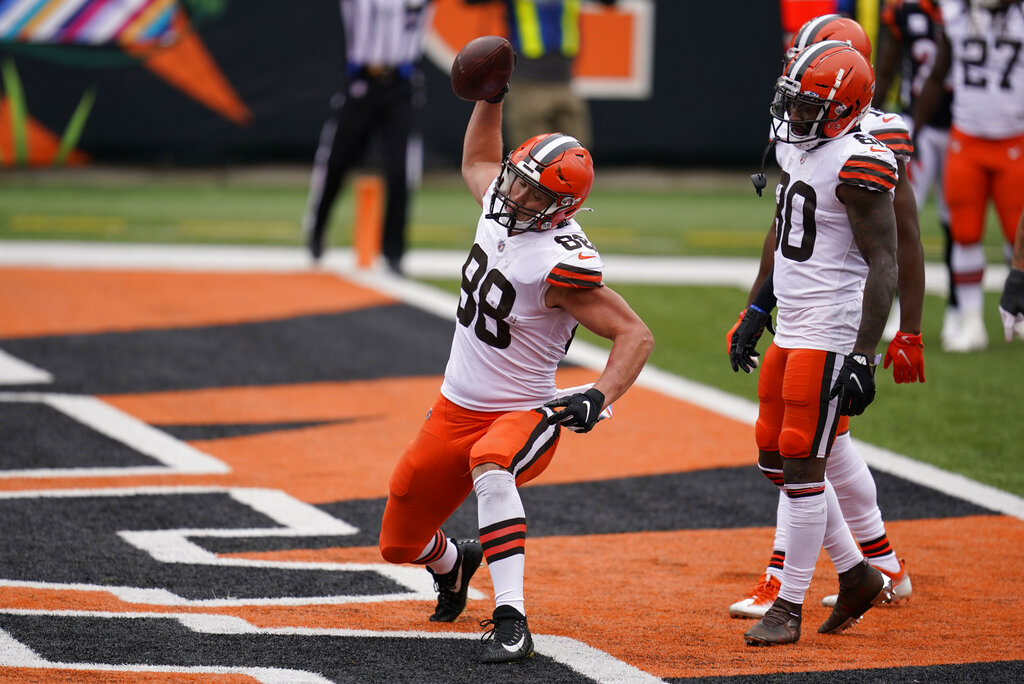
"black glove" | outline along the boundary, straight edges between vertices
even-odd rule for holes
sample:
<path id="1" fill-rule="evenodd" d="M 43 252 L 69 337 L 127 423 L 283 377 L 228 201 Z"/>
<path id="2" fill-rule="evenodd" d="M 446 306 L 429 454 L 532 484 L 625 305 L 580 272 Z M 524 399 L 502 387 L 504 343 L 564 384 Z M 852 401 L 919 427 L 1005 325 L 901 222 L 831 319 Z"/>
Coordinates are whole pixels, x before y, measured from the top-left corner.
<path id="1" fill-rule="evenodd" d="M 500 91 L 495 95 L 491 97 L 484 100 L 489 103 L 496 104 L 502 101 L 510 89 L 509 83 L 506 83 L 501 91 Z"/>
<path id="2" fill-rule="evenodd" d="M 731 335 L 729 346 L 729 355 L 733 371 L 738 372 L 741 368 L 746 374 L 758 365 L 754 358 L 760 355 L 755 348 L 766 327 L 774 336 L 775 332 L 770 314 L 751 304 L 743 313 Z"/>
<path id="3" fill-rule="evenodd" d="M 874 364 L 866 355 L 859 353 L 847 355 L 829 398 L 838 397 L 838 407 L 840 415 L 860 415 L 874 399 L 875 395 Z"/>
<path id="4" fill-rule="evenodd" d="M 1006 280 L 999 304 L 999 310 L 1004 329 L 1005 341 L 1010 342 L 1015 331 L 1024 338 L 1024 296 L 1024 271 L 1016 268 L 1011 268 Z"/>
<path id="5" fill-rule="evenodd" d="M 599 391 L 592 387 L 584 392 L 560 398 L 544 404 L 546 408 L 566 407 L 562 410 L 547 417 L 546 422 L 550 424 L 559 424 L 575 432 L 589 432 L 597 423 L 604 406 L 605 396 Z"/>

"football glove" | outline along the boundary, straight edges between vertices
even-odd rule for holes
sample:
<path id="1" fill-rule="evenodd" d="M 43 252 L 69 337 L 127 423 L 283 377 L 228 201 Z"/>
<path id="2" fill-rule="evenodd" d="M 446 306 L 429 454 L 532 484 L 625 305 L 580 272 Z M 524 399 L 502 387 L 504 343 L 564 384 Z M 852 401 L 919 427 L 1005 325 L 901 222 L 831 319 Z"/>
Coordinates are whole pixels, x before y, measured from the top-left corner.
<path id="1" fill-rule="evenodd" d="M 494 104 L 501 102 L 509 91 L 510 87 L 509 83 L 506 83 L 501 91 L 500 91 L 495 95 L 489 98 L 486 98 L 486 102 Z"/>
<path id="2" fill-rule="evenodd" d="M 862 414 L 875 397 L 874 364 L 870 362 L 866 355 L 859 353 L 854 353 L 847 356 L 829 396 L 830 399 L 838 397 L 839 414 L 849 416 Z"/>
<path id="3" fill-rule="evenodd" d="M 741 312 L 737 322 L 727 335 L 728 351 L 733 372 L 738 372 L 741 368 L 746 374 L 758 365 L 757 357 L 761 354 L 755 348 L 766 326 L 774 336 L 775 331 L 772 325 L 771 315 L 752 304 Z"/>
<path id="4" fill-rule="evenodd" d="M 1012 267 L 1005 282 L 999 305 L 999 310 L 1004 330 L 1004 337 L 1007 342 L 1012 341 L 1014 331 L 1024 340 L 1024 271 Z"/>
<path id="5" fill-rule="evenodd" d="M 922 338 L 920 334 L 912 334 L 899 331 L 888 346 L 884 359 L 883 368 L 888 369 L 892 364 L 894 381 L 898 384 L 915 382 L 919 379 L 921 383 L 925 382 Z"/>
<path id="6" fill-rule="evenodd" d="M 591 387 L 584 392 L 570 395 L 547 402 L 544 406 L 550 409 L 565 407 L 560 411 L 556 412 L 546 418 L 548 424 L 558 424 L 575 432 L 588 433 L 596 424 L 600 418 L 604 405 L 605 398 L 603 393 Z"/>

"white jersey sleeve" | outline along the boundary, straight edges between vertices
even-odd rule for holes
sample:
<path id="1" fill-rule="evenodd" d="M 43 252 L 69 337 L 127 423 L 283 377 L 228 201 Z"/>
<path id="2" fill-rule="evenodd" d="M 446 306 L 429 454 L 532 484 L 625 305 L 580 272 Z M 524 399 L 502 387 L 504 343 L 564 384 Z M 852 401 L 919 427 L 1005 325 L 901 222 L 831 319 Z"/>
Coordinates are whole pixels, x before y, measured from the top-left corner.
<path id="1" fill-rule="evenodd" d="M 773 281 L 778 304 L 776 344 L 783 347 L 821 349 L 846 354 L 852 349 L 859 323 L 862 295 L 868 267 L 856 244 L 845 206 L 835 193 L 841 184 L 849 184 L 892 195 L 898 178 L 895 157 L 892 151 L 874 138 L 862 132 L 855 132 L 806 151 L 784 143 L 778 144 L 777 155 L 783 173 L 776 191 L 776 244 Z"/>
<path id="2" fill-rule="evenodd" d="M 579 322 L 564 310 L 546 306 L 545 297 L 549 287 L 602 287 L 603 261 L 575 220 L 560 228 L 541 232 L 525 232 L 509 236 L 507 230 L 481 213 L 473 246 L 462 269 L 462 285 L 452 346 L 441 389 L 443 396 L 466 409 L 491 412 L 534 409 L 556 397 L 555 369 L 567 350 Z M 492 185 L 484 199 L 484 206 L 489 206 Z"/>
<path id="3" fill-rule="evenodd" d="M 901 161 L 905 164 L 909 164 L 913 154 L 913 148 L 909 128 L 903 118 L 898 114 L 885 112 L 871 107 L 860 123 L 861 130 L 881 142 L 893 152 L 897 160 Z"/>
<path id="4" fill-rule="evenodd" d="M 972 136 L 989 139 L 1005 139 L 1024 133 L 1024 56 L 1020 47 L 1024 42 L 1024 6 L 1017 3 L 998 13 L 975 9 L 960 0 L 943 0 L 941 6 L 944 28 L 952 50 L 953 124 L 961 131 Z"/>

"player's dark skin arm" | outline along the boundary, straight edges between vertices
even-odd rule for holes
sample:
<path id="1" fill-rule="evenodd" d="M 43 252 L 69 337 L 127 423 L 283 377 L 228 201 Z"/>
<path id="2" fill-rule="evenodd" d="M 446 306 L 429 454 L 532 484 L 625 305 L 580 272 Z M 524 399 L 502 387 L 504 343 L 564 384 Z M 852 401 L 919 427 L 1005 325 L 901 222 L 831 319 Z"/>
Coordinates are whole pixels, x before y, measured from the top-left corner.
<path id="1" fill-rule="evenodd" d="M 897 283 L 897 291 L 900 302 L 900 331 L 907 333 L 920 334 L 921 330 L 925 280 L 923 248 L 921 242 L 916 200 L 909 179 L 904 162 L 898 161 L 899 178 L 892 203 L 896 218 L 898 278 Z"/>
<path id="2" fill-rule="evenodd" d="M 773 221 L 763 244 L 758 273 L 748 295 L 747 306 L 751 304 L 762 285 L 772 271 L 774 266 L 774 254 L 776 239 L 776 223 Z"/>
<path id="3" fill-rule="evenodd" d="M 896 220 L 892 202 L 887 194 L 848 184 L 840 184 L 836 191 L 837 196 L 845 205 L 855 241 L 859 250 L 869 267 L 864 289 L 861 321 L 852 353 L 860 353 L 872 358 L 880 341 L 890 309 L 897 282 L 897 264 L 896 260 L 897 242 Z"/>

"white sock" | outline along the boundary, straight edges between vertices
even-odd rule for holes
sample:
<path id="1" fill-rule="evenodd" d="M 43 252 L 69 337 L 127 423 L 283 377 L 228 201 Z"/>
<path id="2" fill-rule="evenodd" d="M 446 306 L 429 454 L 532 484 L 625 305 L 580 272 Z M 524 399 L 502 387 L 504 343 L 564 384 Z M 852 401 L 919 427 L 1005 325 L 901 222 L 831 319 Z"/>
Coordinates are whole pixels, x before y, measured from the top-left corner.
<path id="1" fill-rule="evenodd" d="M 496 606 L 509 605 L 525 615 L 524 583 L 526 522 L 524 509 L 512 474 L 504 470 L 494 470 L 485 472 L 473 482 L 478 501 L 478 519 L 480 530 L 480 539 L 493 583 Z"/>
<path id="2" fill-rule="evenodd" d="M 887 539 L 885 526 L 880 509 L 877 504 L 877 491 L 875 482 L 867 464 L 855 447 L 849 432 L 836 437 L 826 468 L 826 477 L 834 488 L 843 517 L 858 544 L 863 545 L 881 539 Z M 871 564 L 894 573 L 899 571 L 899 560 L 890 546 L 888 553 L 868 557 Z"/>
<path id="3" fill-rule="evenodd" d="M 838 573 L 845 572 L 864 560 L 864 556 L 851 534 L 843 515 L 832 484 L 826 480 L 825 492 L 826 510 L 826 525 L 823 544 Z"/>
<path id="4" fill-rule="evenodd" d="M 825 533 L 827 511 L 824 493 L 824 482 L 786 485 L 787 494 L 790 498 L 789 504 L 786 557 L 779 598 L 798 604 L 802 604 L 813 575 L 817 557 L 820 552 Z M 817 489 L 817 493 L 809 493 Z"/>

